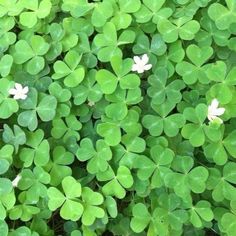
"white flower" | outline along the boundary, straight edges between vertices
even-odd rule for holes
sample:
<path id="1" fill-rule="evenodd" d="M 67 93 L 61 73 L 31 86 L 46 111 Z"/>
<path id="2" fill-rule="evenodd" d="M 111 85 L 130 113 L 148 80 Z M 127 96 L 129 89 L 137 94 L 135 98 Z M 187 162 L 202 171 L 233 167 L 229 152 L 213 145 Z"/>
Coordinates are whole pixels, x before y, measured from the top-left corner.
<path id="1" fill-rule="evenodd" d="M 17 175 L 16 177 L 12 182 L 13 187 L 17 187 L 19 180 L 20 182 L 21 176 L 22 175 Z"/>
<path id="2" fill-rule="evenodd" d="M 9 92 L 10 95 L 14 95 L 13 99 L 14 98 L 16 100 L 21 99 L 23 100 L 27 98 L 27 94 L 29 90 L 30 89 L 26 86 L 27 87 L 24 87 L 20 84 L 19 83 L 15 83 L 15 88 L 10 89 Z"/>
<path id="3" fill-rule="evenodd" d="M 148 56 L 146 55 L 148 54 L 144 54 L 142 57 L 136 56 L 133 57 L 133 59 L 135 63 L 134 65 L 133 63 L 132 70 L 133 71 L 137 71 L 138 73 L 142 73 L 147 70 L 149 70 L 153 67 L 152 66 L 151 64 L 147 64 L 149 60 Z"/>
<path id="4" fill-rule="evenodd" d="M 92 107 L 93 106 L 96 104 L 92 101 L 89 101 L 88 104 L 88 106 Z"/>
<path id="5" fill-rule="evenodd" d="M 222 118 L 221 120 L 218 116 L 222 115 L 225 111 L 225 108 L 218 108 L 219 104 L 219 101 L 217 99 L 213 99 L 211 103 L 208 107 L 208 116 L 207 116 L 210 122 L 211 121 L 217 120 L 221 123 L 223 123 Z"/>

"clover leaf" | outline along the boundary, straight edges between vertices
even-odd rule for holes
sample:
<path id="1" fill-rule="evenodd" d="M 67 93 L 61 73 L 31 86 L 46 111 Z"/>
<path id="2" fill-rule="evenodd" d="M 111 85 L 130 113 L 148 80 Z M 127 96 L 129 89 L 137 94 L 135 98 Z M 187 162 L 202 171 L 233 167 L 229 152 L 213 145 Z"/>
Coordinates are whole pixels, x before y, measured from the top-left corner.
<path id="1" fill-rule="evenodd" d="M 45 96 L 39 96 L 42 95 L 37 93 L 36 89 L 32 88 L 29 92 L 27 98 L 20 103 L 20 107 L 26 111 L 21 112 L 18 117 L 18 122 L 21 126 L 26 127 L 31 131 L 33 131 L 37 128 L 38 122 L 38 116 L 42 121 L 46 122 L 49 121 L 53 119 L 56 113 L 57 101 L 55 97 L 51 95 L 49 95 L 41 94 Z"/>
<path id="2" fill-rule="evenodd" d="M 199 31 L 200 27 L 199 23 L 197 21 L 189 19 L 189 17 L 182 17 L 175 21 L 171 21 L 164 18 L 160 20 L 157 26 L 158 29 L 163 38 L 163 39 L 166 43 L 170 43 L 174 42 L 179 38 L 183 39 L 184 40 L 192 40 L 197 32 Z"/>
<path id="3" fill-rule="evenodd" d="M 120 199 L 124 198 L 126 194 L 125 188 L 130 188 L 133 184 L 133 178 L 130 171 L 127 167 L 123 166 L 120 166 L 117 171 L 117 172 L 116 176 L 115 174 L 111 167 L 109 166 L 108 170 L 107 170 L 104 172 L 100 172 L 96 175 L 98 180 L 101 181 L 110 181 L 102 187 L 102 192 L 107 196 L 114 196 Z"/>
<path id="4" fill-rule="evenodd" d="M 93 224 L 96 218 L 103 218 L 105 214 L 104 210 L 100 207 L 97 206 L 102 204 L 104 200 L 102 195 L 100 193 L 92 191 L 90 188 L 86 187 L 85 186 L 82 190 L 82 199 L 84 206 L 84 211 L 82 217 L 82 223 L 87 226 L 89 226 Z"/>
<path id="5" fill-rule="evenodd" d="M 70 50 L 66 55 L 64 59 L 64 61 L 59 60 L 54 63 L 53 67 L 55 72 L 52 76 L 53 79 L 56 80 L 63 78 L 64 78 L 64 82 L 65 86 L 70 87 L 75 87 L 79 84 L 81 83 L 84 78 L 85 74 L 85 71 L 83 67 L 79 65 L 80 59 L 81 61 L 81 57 L 76 51 Z"/>
<path id="6" fill-rule="evenodd" d="M 26 142 L 26 136 L 25 132 L 19 127 L 20 126 L 14 125 L 12 130 L 7 124 L 4 124 L 3 128 L 4 128 L 2 136 L 3 140 L 5 143 L 13 145 L 15 149 L 15 152 L 18 152 L 19 146 L 25 144 Z"/>
<path id="7" fill-rule="evenodd" d="M 55 119 L 52 121 L 53 129 L 52 127 L 51 132 L 52 136 L 56 139 L 59 139 L 63 137 L 63 140 L 66 140 L 72 136 L 76 137 L 78 141 L 80 138 L 80 136 L 78 132 L 77 131 L 81 129 L 82 126 L 79 120 L 75 116 L 71 114 L 65 118 L 65 122 L 64 123 L 63 119 Z"/>
<path id="8" fill-rule="evenodd" d="M 138 168 L 137 176 L 142 180 L 147 180 L 151 177 L 151 187 L 154 188 L 160 188 L 164 183 L 164 178 L 170 171 L 169 166 L 170 168 L 174 155 L 174 154 L 172 150 L 168 148 L 164 148 L 160 145 L 156 145 L 151 148 L 150 153 L 150 158 L 144 156 L 140 156 L 135 162 L 135 167 Z"/>
<path id="9" fill-rule="evenodd" d="M 19 155 L 21 160 L 24 162 L 24 166 L 27 167 L 31 166 L 33 162 L 34 162 L 36 166 L 44 166 L 48 163 L 49 159 L 49 151 L 50 149 L 48 141 L 44 138 L 44 134 L 43 130 L 39 129 L 34 132 L 30 132 L 26 133 L 27 140 L 25 144 L 27 147 L 22 148 Z"/>
<path id="10" fill-rule="evenodd" d="M 108 166 L 108 162 L 112 157 L 112 153 L 110 147 L 103 141 L 105 140 L 97 140 L 96 143 L 96 150 L 95 150 L 92 142 L 89 138 L 85 138 L 80 141 L 80 146 L 77 151 L 76 155 L 79 160 L 81 161 L 85 161 L 89 160 L 87 164 L 87 169 L 89 173 L 94 174 L 101 172 L 103 172 L 107 170 L 109 165 Z"/>
<path id="11" fill-rule="evenodd" d="M 142 4 L 140 9 L 134 14 L 138 23 L 144 23 L 149 21 L 152 19 L 153 22 L 156 23 L 161 19 L 163 18 L 167 18 L 171 16 L 173 11 L 171 10 L 173 9 L 169 8 L 162 7 L 166 1 L 167 0 L 161 0 L 157 2 L 156 2 L 149 0 L 144 0 L 143 3 L 145 4 Z"/>
<path id="12" fill-rule="evenodd" d="M 53 151 L 52 161 L 48 164 L 48 169 L 50 169 L 49 174 L 50 172 L 51 179 L 50 184 L 53 186 L 58 186 L 61 182 L 66 176 L 70 176 L 72 173 L 71 167 L 67 166 L 74 162 L 74 157 L 72 153 L 67 151 L 66 150 L 63 146 L 56 146 Z"/>
<path id="13" fill-rule="evenodd" d="M 191 199 L 190 192 L 192 191 L 195 193 L 203 193 L 206 188 L 206 181 L 208 178 L 208 170 L 204 167 L 200 166 L 193 168 L 193 161 L 191 157 L 185 156 L 178 156 L 173 162 L 173 168 L 176 170 L 174 171 L 166 174 L 164 181 L 166 185 L 173 189 L 176 194 L 176 195 L 180 197 L 186 201 L 190 201 L 188 200 Z"/>
<path id="14" fill-rule="evenodd" d="M 109 22 L 105 24 L 103 28 L 103 32 L 101 34 L 97 34 L 94 39 L 94 43 L 95 45 L 98 49 L 98 51 L 97 55 L 99 60 L 103 62 L 108 62 L 114 56 L 122 57 L 122 52 L 120 48 L 117 46 L 128 44 L 133 42 L 135 38 L 135 34 L 134 32 L 130 30 L 125 30 L 118 38 L 114 23 Z"/>
<path id="15" fill-rule="evenodd" d="M 210 6 L 208 10 L 209 17 L 214 21 L 218 29 L 223 30 L 225 30 L 229 28 L 231 24 L 236 23 L 236 16 L 235 12 L 236 6 L 235 2 L 231 0 L 227 0 L 229 1 L 226 1 L 227 7 L 219 3 L 215 3 Z"/>
<path id="16" fill-rule="evenodd" d="M 29 169 L 24 169 L 21 173 L 21 177 L 18 188 L 22 190 L 26 190 L 26 197 L 25 195 L 26 201 L 27 201 L 31 203 L 36 202 L 38 202 L 40 197 L 43 198 L 47 196 L 47 189 L 46 184 L 49 184 L 50 180 L 50 176 L 47 172 L 46 173 L 42 167 L 36 166 L 32 171 Z"/>
<path id="17" fill-rule="evenodd" d="M 17 101 L 12 98 L 9 98 L 9 91 L 12 87 L 13 89 L 14 84 L 13 82 L 3 78 L 4 79 L 0 79 L 0 117 L 1 119 L 5 119 L 9 118 L 12 114 L 17 112 L 19 108 Z"/>
<path id="18" fill-rule="evenodd" d="M 164 69 L 160 69 L 155 72 L 155 74 L 148 77 L 148 81 L 150 85 L 150 86 L 147 91 L 148 95 L 152 98 L 152 103 L 155 104 L 159 105 L 163 103 L 167 100 L 171 102 L 179 103 L 182 98 L 182 95 L 180 91 L 185 87 L 184 83 L 180 80 L 175 80 L 172 82 L 167 84 L 167 78 L 168 74 L 166 70 Z"/>
<path id="19" fill-rule="evenodd" d="M 49 199 L 48 206 L 51 211 L 55 211 L 56 209 L 60 208 L 60 214 L 62 218 L 68 220 L 77 221 L 82 216 L 84 209 L 83 205 L 79 202 L 78 203 L 78 199 L 81 195 L 81 184 L 74 179 L 74 178 L 70 176 L 66 176 L 62 181 L 62 183 L 63 193 L 56 188 L 54 187 L 50 187 L 47 192 L 49 197 Z"/>
<path id="20" fill-rule="evenodd" d="M 83 81 L 82 82 L 82 83 L 75 88 L 72 89 L 72 93 L 74 100 L 73 100 L 75 105 L 80 105 L 86 101 L 86 99 L 91 102 L 97 102 L 101 99 L 103 95 L 100 87 L 96 82 L 96 75 L 97 71 L 95 70 L 90 70 Z"/>
<path id="21" fill-rule="evenodd" d="M 211 222 L 214 217 L 214 216 L 213 212 L 211 208 L 211 204 L 208 201 L 202 200 L 198 202 L 197 203 L 197 204 L 193 206 L 191 210 L 190 211 L 190 222 L 196 227 L 202 227 L 204 222 Z"/>
<path id="22" fill-rule="evenodd" d="M 22 39 L 17 42 L 12 49 L 12 55 L 16 64 L 22 64 L 27 63 L 25 64 L 26 68 L 26 71 L 32 75 L 35 75 L 42 71 L 45 65 L 45 60 L 43 57 L 47 52 L 49 49 L 50 45 L 46 42 L 44 38 L 38 35 L 32 35 L 34 36 L 30 37 L 28 41 Z M 43 0 L 46 1 L 48 0 Z"/>
<path id="23" fill-rule="evenodd" d="M 197 147 L 203 145 L 205 141 L 205 133 L 204 129 L 205 125 L 204 122 L 206 118 L 207 114 L 207 108 L 205 104 L 198 104 L 196 108 L 187 107 L 184 111 L 184 116 L 186 119 L 187 120 L 191 122 L 184 125 L 181 131 L 181 135 L 182 134 L 184 138 L 189 139 L 190 143 L 195 147 Z"/>
<path id="24" fill-rule="evenodd" d="M 138 87 L 140 83 L 140 80 L 138 76 L 134 74 L 128 74 L 131 69 L 133 61 L 129 59 L 122 60 L 122 58 L 118 56 L 116 57 L 112 57 L 111 61 L 111 65 L 116 75 L 115 75 L 109 71 L 104 69 L 99 70 L 96 75 L 96 79 L 102 90 L 104 94 L 112 94 L 116 89 L 118 82 L 122 89 L 134 89 Z"/>
<path id="25" fill-rule="evenodd" d="M 25 11 L 20 14 L 20 23 L 24 26 L 31 28 L 35 26 L 38 20 L 38 19 L 42 19 L 46 17 L 50 14 L 50 9 L 51 11 L 52 4 L 50 0 L 43 0 L 39 2 L 38 0 L 35 0 L 30 3 L 26 2 L 23 2 L 22 6 L 30 11 Z"/>
<path id="26" fill-rule="evenodd" d="M 235 196 L 236 188 L 234 187 L 235 181 L 234 176 L 235 178 L 235 163 L 233 162 L 229 162 L 223 167 L 223 171 L 221 174 L 221 171 L 215 168 L 210 168 L 209 171 L 209 178 L 207 182 L 207 189 L 212 190 L 212 195 L 213 199 L 217 202 L 223 201 L 225 199 L 232 201 L 230 200 L 235 200 Z"/>
<path id="27" fill-rule="evenodd" d="M 209 81 L 205 72 L 208 67 L 208 65 L 204 65 L 202 64 L 206 63 L 213 53 L 213 49 L 210 47 L 205 47 L 199 48 L 198 46 L 194 45 L 189 45 L 186 52 L 189 59 L 190 59 L 193 64 L 189 63 L 190 62 L 183 61 L 177 64 L 176 69 L 176 70 L 179 75 L 183 76 L 183 79 L 186 84 L 194 84 L 198 79 L 202 84 L 209 83 Z"/>
<path id="28" fill-rule="evenodd" d="M 227 65 L 222 61 L 218 61 L 215 63 L 210 65 L 206 72 L 208 77 L 210 80 L 215 82 L 215 83 L 209 90 L 209 95 L 213 97 L 218 99 L 222 104 L 226 104 L 230 102 L 233 96 L 233 92 L 232 91 L 233 87 L 236 83 L 235 76 L 236 71 L 236 67 L 233 67 L 227 74 Z"/>

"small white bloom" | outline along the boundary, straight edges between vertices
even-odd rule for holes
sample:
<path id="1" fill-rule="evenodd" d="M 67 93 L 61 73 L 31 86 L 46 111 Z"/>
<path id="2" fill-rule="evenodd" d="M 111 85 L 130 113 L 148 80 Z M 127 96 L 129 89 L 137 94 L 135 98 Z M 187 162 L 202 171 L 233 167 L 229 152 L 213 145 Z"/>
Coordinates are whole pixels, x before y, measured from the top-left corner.
<path id="1" fill-rule="evenodd" d="M 140 57 L 138 56 L 134 56 L 133 59 L 135 63 L 134 65 L 133 63 L 132 70 L 133 71 L 137 71 L 138 73 L 142 73 L 147 70 L 149 70 L 153 67 L 152 66 L 151 64 L 147 64 L 149 60 L 148 56 L 146 55 L 148 54 L 144 54 L 144 55 Z"/>
<path id="2" fill-rule="evenodd" d="M 21 176 L 22 175 L 17 175 L 16 177 L 12 182 L 13 187 L 17 187 L 19 180 L 20 182 Z"/>
<path id="3" fill-rule="evenodd" d="M 218 116 L 222 115 L 225 111 L 225 108 L 218 108 L 219 104 L 219 101 L 217 99 L 213 99 L 211 103 L 208 107 L 208 118 L 210 122 L 216 120 L 217 120 L 221 123 L 223 123 L 222 118 L 221 120 Z"/>
<path id="4" fill-rule="evenodd" d="M 27 94 L 29 90 L 30 89 L 26 86 L 27 87 L 24 87 L 20 84 L 19 83 L 15 83 L 15 88 L 10 89 L 9 92 L 10 95 L 14 95 L 13 99 L 14 98 L 16 100 L 21 99 L 23 100 L 27 98 Z"/>
<path id="5" fill-rule="evenodd" d="M 92 107 L 93 106 L 96 104 L 92 101 L 89 101 L 88 104 L 88 106 Z"/>

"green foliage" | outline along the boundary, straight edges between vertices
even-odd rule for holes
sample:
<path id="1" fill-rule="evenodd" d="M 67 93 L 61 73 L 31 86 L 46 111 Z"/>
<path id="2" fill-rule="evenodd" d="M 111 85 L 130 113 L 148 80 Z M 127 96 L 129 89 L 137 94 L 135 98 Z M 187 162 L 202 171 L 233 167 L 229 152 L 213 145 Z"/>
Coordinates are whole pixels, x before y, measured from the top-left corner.
<path id="1" fill-rule="evenodd" d="M 118 235 L 146 236 L 215 235 L 234 236 L 236 231 L 236 64 L 236 0 L 31 0 L 0 0 L 0 230 L 0 236 L 51 236 L 56 235 L 75 236 Z"/>

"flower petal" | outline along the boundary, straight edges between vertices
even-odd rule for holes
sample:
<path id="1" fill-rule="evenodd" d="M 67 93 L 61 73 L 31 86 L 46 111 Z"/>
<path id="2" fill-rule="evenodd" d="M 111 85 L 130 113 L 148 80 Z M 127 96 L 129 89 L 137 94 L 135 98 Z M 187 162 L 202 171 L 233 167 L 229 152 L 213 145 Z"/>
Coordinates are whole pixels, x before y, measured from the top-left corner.
<path id="1" fill-rule="evenodd" d="M 21 84 L 17 83 L 15 83 L 15 86 L 16 90 L 22 90 L 23 88 Z"/>
<path id="2" fill-rule="evenodd" d="M 216 99 L 213 99 L 210 106 L 212 109 L 216 109 L 219 105 L 219 101 L 215 98 Z"/>
<path id="3" fill-rule="evenodd" d="M 133 64 L 132 69 L 130 70 L 134 71 L 138 71 L 138 67 L 139 68 L 137 64 Z"/>
<path id="4" fill-rule="evenodd" d="M 142 57 L 142 61 L 143 65 L 146 65 L 148 63 L 149 59 L 148 55 L 146 54 L 145 53 Z"/>
<path id="5" fill-rule="evenodd" d="M 22 91 L 24 94 L 28 93 L 29 89 L 27 85 L 26 87 L 24 87 Z"/>
<path id="6" fill-rule="evenodd" d="M 144 66 L 144 70 L 150 70 L 152 67 L 152 65 L 150 64 L 148 64 Z"/>
<path id="7" fill-rule="evenodd" d="M 10 95 L 15 95 L 17 92 L 17 90 L 13 88 L 8 91 Z"/>
<path id="8" fill-rule="evenodd" d="M 136 64 L 140 64 L 141 62 L 141 58 L 138 56 L 134 56 L 133 59 Z"/>
<path id="9" fill-rule="evenodd" d="M 216 108 L 218 109 L 214 110 L 214 113 L 213 111 L 214 115 L 219 116 L 223 114 L 224 114 L 225 110 L 225 108 Z"/>

